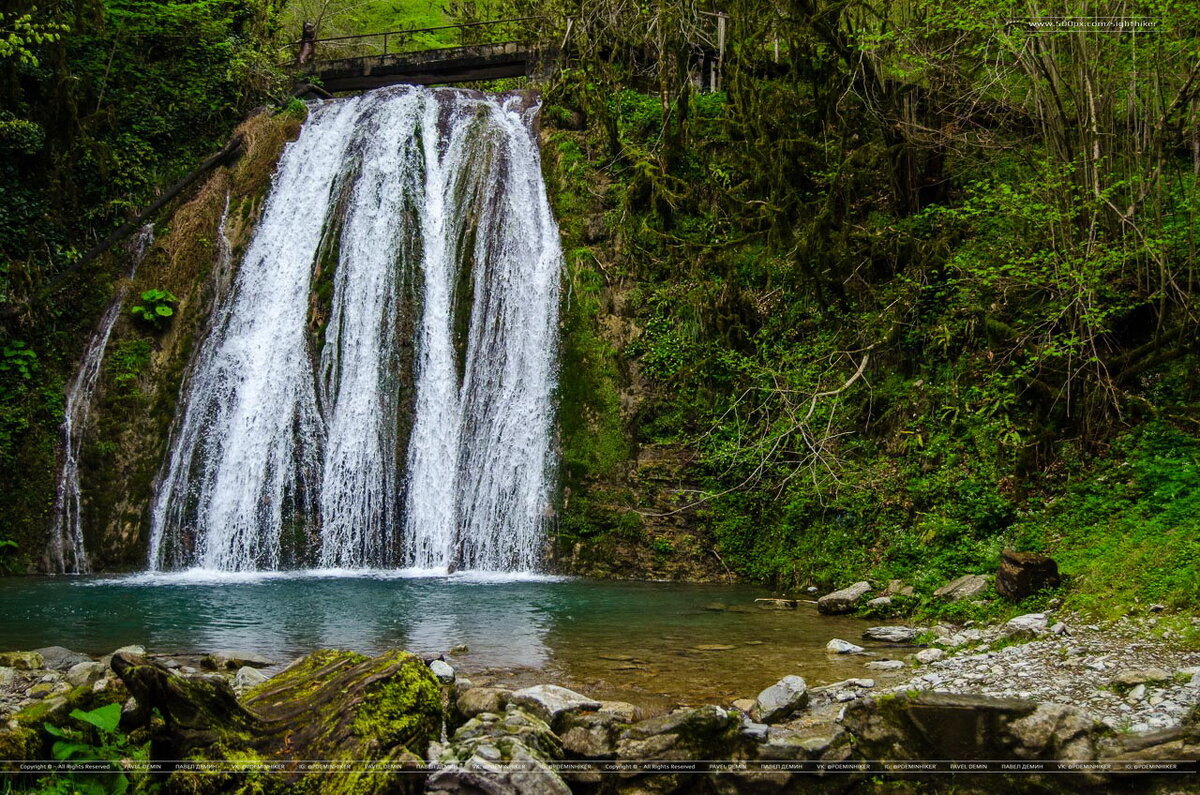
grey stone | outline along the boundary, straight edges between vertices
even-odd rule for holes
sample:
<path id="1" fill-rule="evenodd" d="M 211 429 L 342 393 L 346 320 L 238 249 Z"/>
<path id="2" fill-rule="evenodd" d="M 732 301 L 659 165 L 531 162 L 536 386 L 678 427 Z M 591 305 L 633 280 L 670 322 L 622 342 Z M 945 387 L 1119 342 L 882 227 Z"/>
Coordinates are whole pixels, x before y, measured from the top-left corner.
<path id="1" fill-rule="evenodd" d="M 865 667 L 872 670 L 887 671 L 895 671 L 903 669 L 905 666 L 902 660 L 877 660 L 866 663 Z"/>
<path id="2" fill-rule="evenodd" d="M 841 614 L 853 611 L 857 605 L 871 590 L 870 582 L 860 581 L 848 587 L 825 595 L 818 599 L 818 611 L 824 614 Z"/>
<path id="3" fill-rule="evenodd" d="M 240 667 L 234 676 L 233 685 L 236 691 L 241 692 L 248 690 L 264 682 L 268 681 L 269 677 L 253 667 L 247 666 Z"/>
<path id="4" fill-rule="evenodd" d="M 512 691 L 504 688 L 482 687 L 476 687 L 462 692 L 458 697 L 456 703 L 459 712 L 465 717 L 469 719 L 483 713 L 503 713 Z"/>
<path id="5" fill-rule="evenodd" d="M 869 628 L 863 632 L 863 637 L 870 640 L 894 643 L 911 643 L 917 636 L 917 631 L 913 628 L 902 626 L 878 626 Z"/>
<path id="6" fill-rule="evenodd" d="M 66 671 L 75 665 L 85 662 L 91 662 L 92 658 L 88 655 L 76 652 L 61 646 L 53 646 L 35 650 L 43 659 L 43 667 L 54 670 Z"/>
<path id="7" fill-rule="evenodd" d="M 108 667 L 98 662 L 93 662 L 89 660 L 74 665 L 66 672 L 65 679 L 74 687 L 79 687 L 91 685 L 105 677 L 108 672 Z"/>
<path id="8" fill-rule="evenodd" d="M 809 698 L 806 681 L 801 677 L 790 674 L 758 694 L 751 716 L 755 721 L 768 724 L 779 722 L 786 719 L 807 705 Z"/>
<path id="9" fill-rule="evenodd" d="M 223 650 L 207 655 L 201 662 L 201 666 L 209 670 L 234 670 L 244 667 L 266 667 L 276 664 L 271 659 L 257 653 L 233 650 Z"/>
<path id="10" fill-rule="evenodd" d="M 483 712 L 459 728 L 446 745 L 431 747 L 431 758 L 442 767 L 430 775 L 425 788 L 425 793 L 450 793 L 500 795 L 571 795 L 566 783 L 545 762 L 562 757 L 562 745 L 545 722 L 510 705 L 503 715 Z"/>
<path id="11" fill-rule="evenodd" d="M 942 649 L 934 648 L 929 648 L 917 653 L 916 658 L 920 663 L 927 664 L 939 661 L 945 657 L 945 653 Z"/>
<path id="12" fill-rule="evenodd" d="M 1004 625 L 1003 634 L 1007 637 L 1032 639 L 1044 634 L 1048 631 L 1048 621 L 1045 613 L 1031 613 L 1012 618 Z"/>
<path id="13" fill-rule="evenodd" d="M 873 610 L 884 610 L 891 607 L 893 602 L 891 596 L 881 596 L 876 598 L 871 599 L 866 602 L 866 608 Z"/>
<path id="14" fill-rule="evenodd" d="M 13 685 L 16 679 L 16 669 L 5 666 L 0 668 L 0 688 L 7 689 Z"/>
<path id="15" fill-rule="evenodd" d="M 429 667 L 432 673 L 443 683 L 452 683 L 455 678 L 455 672 L 452 666 L 441 660 L 434 660 L 429 663 Z"/>
<path id="16" fill-rule="evenodd" d="M 1172 678 L 1170 673 L 1163 668 L 1128 669 L 1121 672 L 1112 679 L 1111 683 L 1118 687 L 1132 687 L 1142 684 L 1154 684 L 1166 682 Z"/>
<path id="17" fill-rule="evenodd" d="M 509 705 L 526 709 L 552 727 L 559 716 L 565 713 L 578 710 L 598 710 L 601 706 L 599 702 L 569 689 L 555 685 L 538 685 L 513 692 L 509 698 Z"/>
<path id="18" fill-rule="evenodd" d="M 624 721 L 614 713 L 598 712 L 574 712 L 564 714 L 559 721 L 557 733 L 562 743 L 563 749 L 572 756 L 583 758 L 615 758 L 618 741 L 622 731 L 630 725 L 630 721 Z"/>
<path id="19" fill-rule="evenodd" d="M 854 654 L 861 653 L 866 650 L 862 647 L 839 638 L 834 638 L 827 643 L 825 648 L 827 652 L 838 654 Z"/>
<path id="20" fill-rule="evenodd" d="M 955 579 L 935 591 L 934 597 L 955 602 L 975 598 L 985 593 L 991 585 L 991 580 L 988 576 L 975 574 L 968 574 Z"/>

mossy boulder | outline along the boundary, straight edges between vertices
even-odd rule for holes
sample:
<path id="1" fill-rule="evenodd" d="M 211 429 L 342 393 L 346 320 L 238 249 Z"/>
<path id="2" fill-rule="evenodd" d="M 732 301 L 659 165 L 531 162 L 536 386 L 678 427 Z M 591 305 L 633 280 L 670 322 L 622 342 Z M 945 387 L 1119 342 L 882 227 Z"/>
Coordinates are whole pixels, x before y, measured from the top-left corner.
<path id="1" fill-rule="evenodd" d="M 159 710 L 164 723 L 153 730 L 152 757 L 223 763 L 224 773 L 175 771 L 165 784 L 168 792 L 207 793 L 386 793 L 418 791 L 423 781 L 402 768 L 419 766 L 431 742 L 439 737 L 443 718 L 440 686 L 424 662 L 410 654 L 394 650 L 374 658 L 346 651 L 321 650 L 248 692 L 243 702 L 238 700 L 228 680 L 220 676 L 182 677 L 154 662 L 131 655 L 116 655 L 112 664 L 144 707 Z M 299 762 L 317 760 L 346 766 L 315 771 Z M 264 763 L 286 763 L 275 769 L 263 769 Z M 384 764 L 349 765 L 363 760 Z"/>

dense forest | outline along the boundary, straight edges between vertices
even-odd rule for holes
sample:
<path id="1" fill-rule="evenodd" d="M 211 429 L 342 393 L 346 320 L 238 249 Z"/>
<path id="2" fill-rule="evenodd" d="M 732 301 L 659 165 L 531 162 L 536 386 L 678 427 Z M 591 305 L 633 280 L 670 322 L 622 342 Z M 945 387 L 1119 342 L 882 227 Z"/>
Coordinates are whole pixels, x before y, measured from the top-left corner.
<path id="1" fill-rule="evenodd" d="M 962 572 L 994 570 L 1004 547 L 1046 552 L 1060 561 L 1074 605 L 1106 613 L 1153 601 L 1186 608 L 1200 598 L 1200 417 L 1197 248 L 1200 165 L 1200 9 L 1193 3 L 858 2 L 599 3 L 278 3 L 260 0 L 4 2 L 0 7 L 0 454 L 5 477 L 0 509 L 3 566 L 14 573 L 36 567 L 53 502 L 64 394 L 86 339 L 125 268 L 122 257 L 93 250 L 165 189 L 223 146 L 248 113 L 297 114 L 288 69 L 302 20 L 331 35 L 506 17 L 535 17 L 530 30 L 568 55 L 543 85 L 543 159 L 566 249 L 560 408 L 563 499 L 558 512 L 558 547 L 584 572 L 742 577 L 789 588 L 901 577 L 924 594 Z M 136 389 L 159 330 L 148 323 L 105 375 Z M 1141 27 L 1040 29 L 1026 20 L 1059 15 L 1137 19 Z M 695 85 L 696 50 L 722 46 L 717 84 Z M 596 560 L 615 556 L 643 562 L 601 570 Z M 646 496 L 667 478 L 670 498 Z"/>

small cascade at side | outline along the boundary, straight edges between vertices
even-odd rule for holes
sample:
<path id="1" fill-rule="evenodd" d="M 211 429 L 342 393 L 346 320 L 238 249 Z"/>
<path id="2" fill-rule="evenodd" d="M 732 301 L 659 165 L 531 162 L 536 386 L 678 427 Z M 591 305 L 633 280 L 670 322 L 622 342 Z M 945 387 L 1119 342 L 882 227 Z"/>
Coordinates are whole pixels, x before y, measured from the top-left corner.
<path id="1" fill-rule="evenodd" d="M 134 238 L 129 247 L 131 267 L 126 280 L 121 283 L 86 347 L 79 370 L 67 389 L 63 422 L 61 426 L 63 459 L 56 490 L 53 519 L 47 552 L 48 567 L 57 573 L 80 574 L 89 570 L 82 523 L 82 495 L 79 478 L 80 460 L 92 402 L 110 336 L 128 293 L 129 285 L 154 238 L 153 224 L 146 224 Z"/>
<path id="2" fill-rule="evenodd" d="M 462 90 L 395 87 L 313 105 L 298 139 L 285 148 L 260 220 L 186 372 L 177 414 L 151 505 L 151 569 L 196 567 L 235 571 L 267 569 L 402 567 L 429 570 L 537 571 L 541 562 L 552 496 L 554 411 L 561 249 L 542 178 L 535 131 L 538 104 L 525 93 L 491 95 Z"/>

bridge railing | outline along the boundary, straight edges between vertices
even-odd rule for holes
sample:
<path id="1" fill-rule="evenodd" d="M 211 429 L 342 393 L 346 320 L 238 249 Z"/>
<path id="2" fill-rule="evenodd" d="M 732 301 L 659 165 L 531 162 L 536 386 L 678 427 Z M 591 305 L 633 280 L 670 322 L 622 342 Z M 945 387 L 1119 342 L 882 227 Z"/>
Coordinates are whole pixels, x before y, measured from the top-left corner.
<path id="1" fill-rule="evenodd" d="M 460 23 L 426 28 L 399 29 L 385 32 L 321 38 L 304 38 L 294 43 L 297 64 L 306 64 L 324 61 L 361 58 L 369 58 L 411 52 L 471 45 L 525 40 L 530 38 L 531 24 L 544 19 L 541 17 L 524 17 L 510 19 Z"/>

